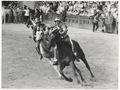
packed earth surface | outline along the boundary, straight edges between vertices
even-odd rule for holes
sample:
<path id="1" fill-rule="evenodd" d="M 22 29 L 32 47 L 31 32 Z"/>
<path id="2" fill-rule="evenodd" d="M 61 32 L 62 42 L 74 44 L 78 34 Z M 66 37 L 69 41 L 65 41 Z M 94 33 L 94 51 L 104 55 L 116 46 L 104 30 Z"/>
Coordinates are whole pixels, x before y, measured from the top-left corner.
<path id="1" fill-rule="evenodd" d="M 58 89 L 69 89 L 67 88 L 76 89 L 100 89 L 117 89 L 118 87 L 118 39 L 118 35 L 114 34 L 103 33 L 99 31 L 93 32 L 91 31 L 93 30 L 77 29 L 79 28 L 68 27 L 68 34 L 70 35 L 71 39 L 78 41 L 85 54 L 85 55 L 93 73 L 95 76 L 96 81 L 92 81 L 90 80 L 91 78 L 90 74 L 86 68 L 86 67 L 82 61 L 78 62 L 75 62 L 77 66 L 78 66 L 82 73 L 82 74 L 86 81 L 86 85 L 77 84 L 77 83 L 74 76 L 70 66 L 66 67 L 64 71 L 65 74 L 73 79 L 73 82 L 69 82 L 64 80 L 60 80 L 60 79 L 57 73 L 49 62 L 48 58 L 43 58 L 43 60 L 40 60 L 35 48 L 35 44 L 31 37 L 32 35 L 32 30 L 31 28 L 27 28 L 24 24 L 3 24 L 2 27 L 2 88 L 26 89 L 53 89 L 51 88 Z"/>

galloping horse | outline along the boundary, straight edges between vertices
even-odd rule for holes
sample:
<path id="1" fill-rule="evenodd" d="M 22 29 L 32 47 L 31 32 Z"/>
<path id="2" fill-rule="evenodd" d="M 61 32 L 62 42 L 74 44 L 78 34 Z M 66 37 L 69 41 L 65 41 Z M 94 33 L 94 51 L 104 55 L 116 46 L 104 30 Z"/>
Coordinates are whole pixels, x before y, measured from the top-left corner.
<path id="1" fill-rule="evenodd" d="M 27 23 L 26 27 L 27 25 L 28 29 L 30 25 L 32 30 L 33 30 L 32 34 L 34 42 L 36 42 L 36 36 L 35 38 L 36 32 L 37 30 L 35 26 L 36 26 L 36 24 L 34 20 L 30 19 Z"/>
<path id="2" fill-rule="evenodd" d="M 54 45 L 55 44 L 57 45 L 58 53 L 58 64 L 59 72 L 57 69 L 58 75 L 59 73 L 60 78 L 64 79 L 68 81 L 72 81 L 72 79 L 65 76 L 64 72 L 63 74 L 63 69 L 67 66 L 71 65 L 72 69 L 73 69 L 74 75 L 75 76 L 78 83 L 80 83 L 80 82 L 78 78 L 77 73 L 78 71 L 79 76 L 80 74 L 81 80 L 84 82 L 85 81 L 82 75 L 80 70 L 77 67 L 74 62 L 75 62 L 76 59 L 81 59 L 83 61 L 90 73 L 92 78 L 94 78 L 94 76 L 92 72 L 91 71 L 89 64 L 88 64 L 84 54 L 77 41 L 73 40 L 72 40 L 74 48 L 77 54 L 76 54 L 77 56 L 74 55 L 72 51 L 71 47 L 68 43 L 61 39 L 60 34 L 58 31 L 59 30 L 55 30 L 51 32 L 48 33 L 50 34 L 44 34 L 43 36 L 44 31 L 40 34 L 43 35 L 41 39 L 40 45 L 40 49 L 41 53 L 44 57 L 49 58 L 52 63 L 52 58 L 54 57 L 53 53 L 53 49 L 52 48 Z M 54 67 L 58 67 L 56 66 L 54 65 Z"/>

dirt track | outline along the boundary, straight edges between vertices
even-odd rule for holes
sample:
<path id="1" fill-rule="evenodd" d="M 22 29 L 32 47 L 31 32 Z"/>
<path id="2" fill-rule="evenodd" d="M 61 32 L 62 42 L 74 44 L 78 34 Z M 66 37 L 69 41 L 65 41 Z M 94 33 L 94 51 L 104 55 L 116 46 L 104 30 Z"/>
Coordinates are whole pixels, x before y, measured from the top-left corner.
<path id="1" fill-rule="evenodd" d="M 48 59 L 43 59 L 45 60 L 40 61 L 36 51 L 35 50 L 35 44 L 32 39 L 28 38 L 32 33 L 31 29 L 26 28 L 26 26 L 22 24 L 5 24 L 7 25 L 2 25 L 2 88 L 17 88 L 15 89 L 22 88 L 45 88 L 43 89 L 52 88 L 59 88 L 63 89 L 68 88 L 91 88 L 89 89 L 96 88 L 118 88 L 118 36 L 114 34 L 109 34 L 97 32 L 93 33 L 92 31 L 88 30 L 84 30 L 72 28 L 69 28 L 69 33 L 71 38 L 77 41 L 78 41 L 84 52 L 92 70 L 96 78 L 96 82 L 94 82 L 90 81 L 90 75 L 88 71 L 82 62 L 78 63 L 77 64 L 82 72 L 82 73 L 88 84 L 88 86 L 82 86 L 78 85 L 75 81 L 71 82 L 68 82 L 63 80 L 59 80 L 59 78 L 57 74 L 48 61 Z M 72 72 L 70 67 L 67 67 L 65 70 L 66 75 L 71 77 L 74 79 Z"/>

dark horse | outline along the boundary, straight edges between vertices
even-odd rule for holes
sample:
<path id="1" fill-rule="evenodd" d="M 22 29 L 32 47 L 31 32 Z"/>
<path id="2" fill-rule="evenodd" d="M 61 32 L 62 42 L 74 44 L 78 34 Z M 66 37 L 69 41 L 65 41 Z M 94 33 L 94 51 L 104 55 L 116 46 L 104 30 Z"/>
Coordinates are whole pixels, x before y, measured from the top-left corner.
<path id="1" fill-rule="evenodd" d="M 35 37 L 37 29 L 36 30 L 35 24 L 36 26 L 34 19 L 29 19 L 27 22 L 26 26 L 29 28 L 31 25 L 32 32 L 33 30 L 32 35 L 34 42 L 36 42 L 36 37 Z"/>
<path id="2" fill-rule="evenodd" d="M 74 40 L 72 40 L 73 45 L 76 52 L 77 53 L 76 56 L 73 54 L 71 46 L 66 42 L 65 41 L 61 39 L 59 32 L 56 30 L 55 30 L 51 32 L 47 35 L 43 34 L 45 35 L 41 34 L 43 35 L 41 40 L 40 47 L 41 54 L 45 57 L 50 59 L 51 63 L 52 61 L 53 56 L 54 58 L 52 46 L 54 46 L 55 43 L 57 45 L 58 55 L 58 65 L 59 71 L 57 68 L 56 70 L 58 73 L 60 77 L 60 78 L 64 79 L 68 81 L 72 81 L 72 79 L 67 77 L 63 72 L 63 70 L 65 67 L 70 65 L 72 68 L 74 73 L 74 77 L 75 76 L 78 83 L 80 83 L 79 78 L 78 80 L 77 71 L 80 76 L 82 78 L 80 79 L 84 82 L 85 81 L 82 75 L 80 70 L 77 67 L 74 62 L 75 62 L 76 59 L 81 59 L 83 61 L 90 73 L 92 78 L 94 78 L 94 76 L 92 72 L 91 71 L 90 66 L 89 66 L 85 57 L 85 55 L 82 50 L 81 47 L 80 47 L 78 42 Z M 56 67 L 58 66 L 54 65 L 52 66 Z"/>

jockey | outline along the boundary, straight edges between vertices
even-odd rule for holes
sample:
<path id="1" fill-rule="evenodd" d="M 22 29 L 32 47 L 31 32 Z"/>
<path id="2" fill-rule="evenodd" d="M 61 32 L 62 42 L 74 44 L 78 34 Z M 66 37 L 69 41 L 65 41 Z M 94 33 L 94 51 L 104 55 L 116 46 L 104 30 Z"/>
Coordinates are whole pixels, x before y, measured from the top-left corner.
<path id="1" fill-rule="evenodd" d="M 74 54 L 73 44 L 70 38 L 67 33 L 68 30 L 66 25 L 64 23 L 63 24 L 59 18 L 57 18 L 54 20 L 55 24 L 52 28 L 54 28 L 51 30 L 56 30 L 54 29 L 59 30 L 60 36 L 61 34 L 61 39 L 66 42 L 68 42 L 71 47 L 71 48 L 73 52 L 74 55 L 75 53 Z M 57 55 L 57 45 L 55 45 L 54 50 L 54 60 L 53 65 L 57 65 L 58 64 Z"/>
<path id="2" fill-rule="evenodd" d="M 41 22 L 39 18 L 36 18 L 35 21 L 36 27 L 35 25 L 36 31 L 36 49 L 39 55 L 40 55 L 40 59 L 44 58 L 43 57 L 40 51 L 40 45 L 39 47 L 40 43 L 41 39 L 42 39 L 43 31 L 47 30 L 46 29 L 46 25 Z"/>

